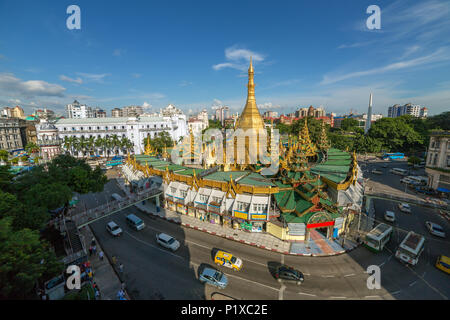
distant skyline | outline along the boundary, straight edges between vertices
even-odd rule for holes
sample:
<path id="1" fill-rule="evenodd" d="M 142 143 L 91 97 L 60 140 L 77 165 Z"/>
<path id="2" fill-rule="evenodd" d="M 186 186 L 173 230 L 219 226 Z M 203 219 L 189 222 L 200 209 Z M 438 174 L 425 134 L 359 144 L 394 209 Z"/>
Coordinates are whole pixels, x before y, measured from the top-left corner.
<path id="1" fill-rule="evenodd" d="M 255 69 L 256 100 L 261 112 L 270 110 L 286 114 L 294 111 L 300 107 L 323 106 L 327 112 L 348 113 L 351 109 L 359 113 L 367 112 L 369 96 L 373 92 L 373 113 L 386 115 L 389 105 L 412 103 L 427 107 L 431 116 L 450 109 L 450 1 L 437 0 L 413 1 L 409 0 L 383 1 L 350 0 L 345 2 L 329 1 L 229 1 L 225 3 L 197 0 L 193 2 L 179 1 L 156 3 L 148 1 L 46 1 L 5 0 L 0 2 L 0 107 L 20 105 L 28 115 L 35 109 L 48 108 L 65 115 L 64 106 L 76 100 L 92 107 L 104 108 L 109 116 L 113 108 L 139 104 L 152 113 L 171 103 L 185 112 L 194 114 L 205 107 L 211 115 L 213 104 L 229 105 L 230 113 L 241 112 L 245 104 L 248 61 L 252 55 Z M 370 30 L 366 28 L 367 7 L 373 4 L 381 7 L 381 30 Z M 70 30 L 66 28 L 67 6 L 77 4 L 81 10 L 81 30 Z"/>

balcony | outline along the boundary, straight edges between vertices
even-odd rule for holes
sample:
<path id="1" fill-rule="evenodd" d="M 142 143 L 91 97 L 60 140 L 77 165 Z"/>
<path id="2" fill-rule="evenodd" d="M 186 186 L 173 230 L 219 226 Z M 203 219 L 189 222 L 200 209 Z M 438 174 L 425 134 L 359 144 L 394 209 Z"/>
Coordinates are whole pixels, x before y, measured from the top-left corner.
<path id="1" fill-rule="evenodd" d="M 54 139 L 50 140 L 38 140 L 37 143 L 40 147 L 44 146 L 61 145 L 63 142 L 63 140 L 61 139 Z"/>

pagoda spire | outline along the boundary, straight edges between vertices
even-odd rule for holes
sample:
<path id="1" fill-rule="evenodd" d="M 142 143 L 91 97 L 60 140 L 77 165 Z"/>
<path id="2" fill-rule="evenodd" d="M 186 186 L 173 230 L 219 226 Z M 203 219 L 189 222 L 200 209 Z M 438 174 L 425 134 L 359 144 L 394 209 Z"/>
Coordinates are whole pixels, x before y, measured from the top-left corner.
<path id="1" fill-rule="evenodd" d="M 250 129 L 264 129 L 264 123 L 256 104 L 255 93 L 254 70 L 252 62 L 252 58 L 250 56 L 250 63 L 248 71 L 247 98 L 246 104 L 244 109 L 236 124 L 236 129 L 241 129 L 245 130 Z"/>

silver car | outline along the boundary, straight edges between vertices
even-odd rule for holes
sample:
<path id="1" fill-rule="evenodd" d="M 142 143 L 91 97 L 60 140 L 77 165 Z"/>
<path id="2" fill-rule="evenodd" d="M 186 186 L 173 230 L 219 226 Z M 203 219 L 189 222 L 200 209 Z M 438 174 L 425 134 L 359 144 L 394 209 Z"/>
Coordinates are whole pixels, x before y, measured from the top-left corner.
<path id="1" fill-rule="evenodd" d="M 434 235 L 440 237 L 445 238 L 445 232 L 441 226 L 432 222 L 428 221 L 426 221 L 425 224 L 429 232 Z"/>
<path id="2" fill-rule="evenodd" d="M 122 230 L 115 222 L 111 221 L 107 223 L 106 228 L 108 232 L 112 235 L 116 237 L 116 236 L 120 236 L 122 234 Z"/>
<path id="3" fill-rule="evenodd" d="M 180 247 L 180 243 L 174 238 L 164 233 L 161 233 L 156 235 L 156 239 L 157 243 L 164 247 L 173 250 L 171 251 L 175 251 Z"/>
<path id="4" fill-rule="evenodd" d="M 395 213 L 391 211 L 386 211 L 384 215 L 384 219 L 387 221 L 391 222 L 395 222 Z"/>

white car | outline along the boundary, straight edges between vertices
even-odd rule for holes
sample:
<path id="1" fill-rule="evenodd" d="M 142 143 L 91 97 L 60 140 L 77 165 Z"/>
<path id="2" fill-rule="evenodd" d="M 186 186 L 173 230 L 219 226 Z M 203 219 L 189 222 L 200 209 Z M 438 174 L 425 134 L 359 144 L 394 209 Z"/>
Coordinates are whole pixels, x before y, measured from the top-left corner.
<path id="1" fill-rule="evenodd" d="M 161 233 L 156 235 L 156 239 L 157 243 L 164 247 L 173 250 L 171 251 L 175 251 L 180 247 L 180 243 L 174 238 L 164 233 Z"/>
<path id="2" fill-rule="evenodd" d="M 373 174 L 378 174 L 382 175 L 383 173 L 383 171 L 376 169 L 374 169 L 370 172 Z"/>
<path id="3" fill-rule="evenodd" d="M 445 233 L 442 227 L 439 225 L 429 221 L 426 221 L 425 224 L 429 232 L 434 235 L 437 236 L 444 238 L 445 238 Z"/>
<path id="4" fill-rule="evenodd" d="M 391 211 L 386 211 L 384 215 L 384 219 L 387 221 L 391 222 L 395 222 L 395 213 Z"/>
<path id="5" fill-rule="evenodd" d="M 107 223 L 106 228 L 109 233 L 114 236 L 120 236 L 122 234 L 122 230 L 115 222 L 111 221 Z"/>
<path id="6" fill-rule="evenodd" d="M 410 204 L 402 203 L 398 205 L 399 210 L 406 213 L 411 213 L 411 209 L 409 205 Z"/>

